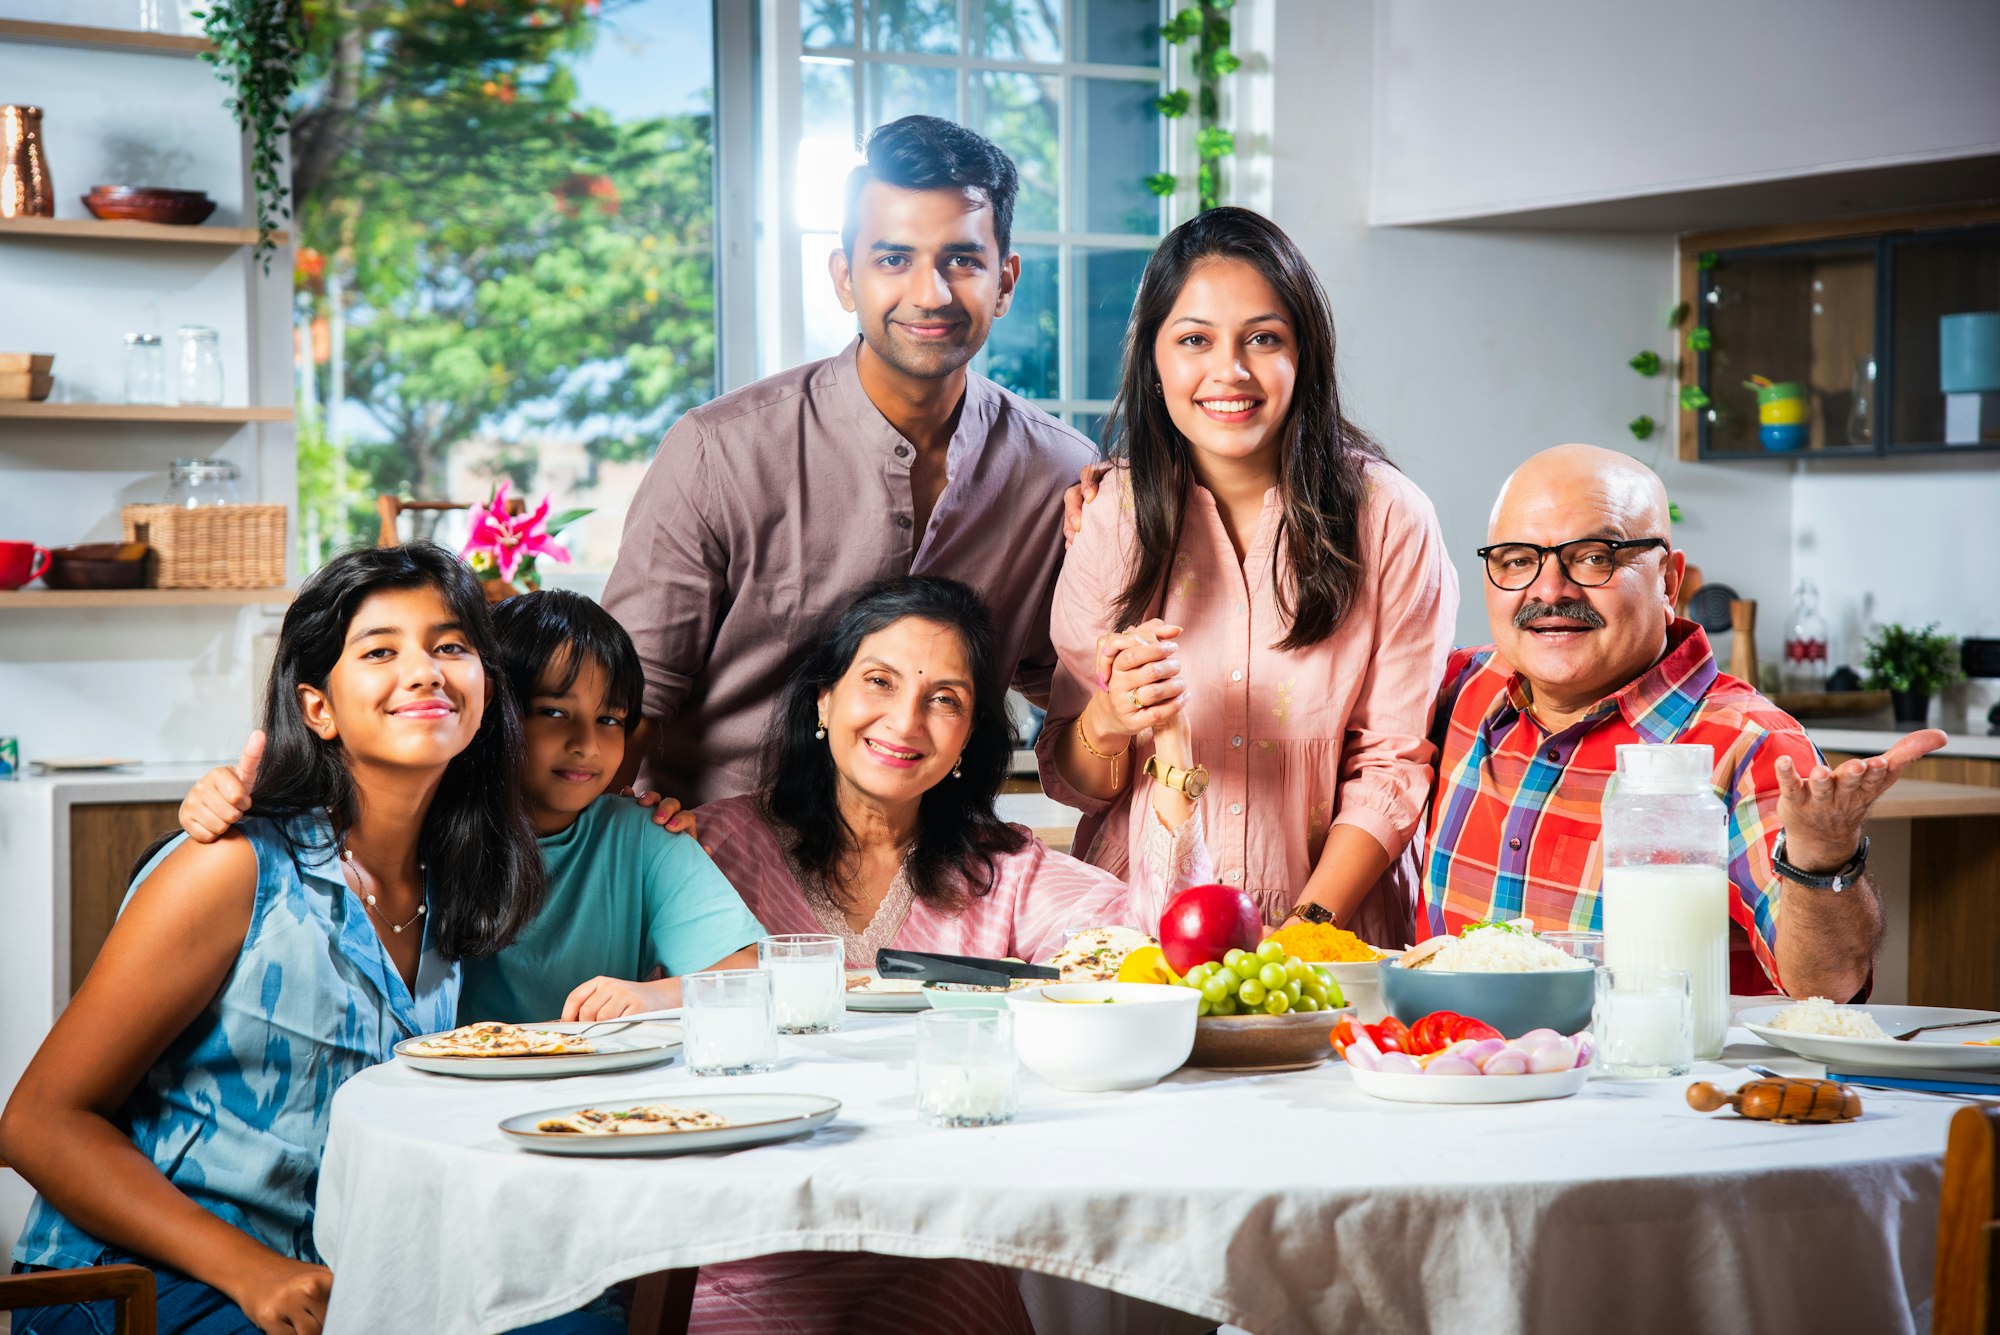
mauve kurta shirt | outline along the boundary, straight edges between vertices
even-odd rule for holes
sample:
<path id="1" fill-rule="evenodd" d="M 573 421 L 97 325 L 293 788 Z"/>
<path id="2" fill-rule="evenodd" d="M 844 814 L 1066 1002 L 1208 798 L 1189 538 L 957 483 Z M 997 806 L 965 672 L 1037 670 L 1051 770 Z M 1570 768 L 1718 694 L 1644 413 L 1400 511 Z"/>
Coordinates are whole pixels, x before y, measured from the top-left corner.
<path id="1" fill-rule="evenodd" d="M 1387 464 L 1370 464 L 1360 545 L 1363 573 L 1354 602 L 1331 637 L 1301 651 L 1275 649 L 1288 632 L 1272 574 L 1283 502 L 1272 488 L 1240 566 L 1211 492 L 1193 487 L 1160 617 L 1182 628 L 1177 655 L 1190 690 L 1188 709 L 1195 759 L 1210 771 L 1211 785 L 1199 804 L 1207 845 L 1222 881 L 1246 889 L 1271 925 L 1296 903 L 1333 825 L 1355 825 L 1398 859 L 1418 828 L 1432 783 L 1433 748 L 1426 739 L 1430 711 L 1450 647 L 1459 593 L 1430 500 L 1405 476 Z M 1100 866 L 1120 870 L 1132 857 L 1133 804 L 1146 802 L 1146 782 L 1133 783 L 1151 749 L 1150 733 L 1134 740 L 1124 792 L 1108 802 L 1088 797 L 1063 781 L 1054 762 L 1054 744 L 1098 690 L 1094 667 L 1097 638 L 1111 630 L 1137 532 L 1129 475 L 1121 468 L 1084 509 L 1082 529 L 1065 561 L 1054 601 L 1052 634 L 1059 657 L 1048 717 L 1037 747 L 1045 791 L 1086 813 L 1077 852 Z M 1406 945 L 1411 905 L 1380 887 L 1344 925 L 1379 944 Z"/>

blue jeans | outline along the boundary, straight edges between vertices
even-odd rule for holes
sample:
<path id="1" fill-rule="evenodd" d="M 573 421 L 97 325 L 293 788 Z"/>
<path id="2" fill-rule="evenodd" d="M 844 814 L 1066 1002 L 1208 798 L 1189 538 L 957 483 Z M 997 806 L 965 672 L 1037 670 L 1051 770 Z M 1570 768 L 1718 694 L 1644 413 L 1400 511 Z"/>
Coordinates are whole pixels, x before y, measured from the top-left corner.
<path id="1" fill-rule="evenodd" d="M 172 1271 L 152 1267 L 155 1277 L 160 1335 L 260 1335 L 256 1327 L 231 1300 L 217 1290 Z M 115 1328 L 115 1306 L 109 1301 L 44 1308 L 22 1309 L 12 1314 L 14 1335 L 111 1335 Z M 514 1335 L 621 1335 L 626 1328 L 625 1318 L 608 1298 L 601 1298 L 584 1309 L 522 1328 Z M 147 1265 L 144 1259 L 106 1255 L 102 1264 L 132 1263 Z M 20 1273 L 43 1269 L 16 1264 L 12 1271 Z"/>

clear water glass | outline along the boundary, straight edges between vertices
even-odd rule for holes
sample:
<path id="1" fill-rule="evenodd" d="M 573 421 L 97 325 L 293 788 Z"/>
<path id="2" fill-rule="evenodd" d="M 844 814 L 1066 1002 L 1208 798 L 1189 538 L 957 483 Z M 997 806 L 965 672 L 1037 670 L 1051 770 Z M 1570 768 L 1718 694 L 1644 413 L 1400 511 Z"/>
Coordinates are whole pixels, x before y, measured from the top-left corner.
<path id="1" fill-rule="evenodd" d="M 762 969 L 709 971 L 686 975 L 683 980 L 683 1057 L 691 1074 L 702 1076 L 756 1074 L 774 1069 L 778 1057 L 771 976 Z"/>
<path id="2" fill-rule="evenodd" d="M 1017 1062 L 1010 1011 L 956 1009 L 924 1012 L 918 1015 L 916 1081 L 919 1118 L 928 1126 L 943 1128 L 981 1127 L 1010 1123 L 1018 1111 Z"/>
<path id="3" fill-rule="evenodd" d="M 1599 968 L 1593 1026 L 1599 1049 L 1595 1073 L 1614 1078 L 1661 1078 L 1689 1074 L 1694 1060 L 1694 1011 L 1690 973 L 1686 969 L 1630 968 Z"/>
<path id="4" fill-rule="evenodd" d="M 1541 932 L 1540 940 L 1561 950 L 1575 958 L 1583 960 L 1594 966 L 1602 966 L 1605 962 L 1603 935 L 1599 932 L 1579 931 Z"/>
<path id="5" fill-rule="evenodd" d="M 840 1030 L 845 1012 L 845 954 L 842 939 L 833 935 L 797 934 L 768 936 L 758 943 L 759 966 L 771 976 L 777 1032 L 787 1034 L 818 1034 Z"/>

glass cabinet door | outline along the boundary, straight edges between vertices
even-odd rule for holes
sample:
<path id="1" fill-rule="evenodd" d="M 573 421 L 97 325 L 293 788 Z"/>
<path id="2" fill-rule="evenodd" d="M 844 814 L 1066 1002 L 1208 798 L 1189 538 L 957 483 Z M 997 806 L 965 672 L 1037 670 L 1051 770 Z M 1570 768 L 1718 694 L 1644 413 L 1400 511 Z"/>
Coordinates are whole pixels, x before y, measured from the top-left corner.
<path id="1" fill-rule="evenodd" d="M 1889 450 L 1897 452 L 2000 448 L 2000 228 L 1988 227 L 1890 239 L 1889 355 L 1885 371 L 1892 393 L 1888 396 Z M 1947 319 L 1953 322 L 1950 366 L 1944 357 Z M 1954 429 L 1947 431 L 1947 396 L 1952 399 Z"/>

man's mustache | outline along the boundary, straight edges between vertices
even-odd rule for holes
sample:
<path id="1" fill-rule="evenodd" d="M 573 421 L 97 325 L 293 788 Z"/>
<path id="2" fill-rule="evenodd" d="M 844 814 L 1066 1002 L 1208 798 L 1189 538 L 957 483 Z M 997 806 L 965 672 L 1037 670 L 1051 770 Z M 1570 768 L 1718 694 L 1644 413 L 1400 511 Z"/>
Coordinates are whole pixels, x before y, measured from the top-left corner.
<path id="1" fill-rule="evenodd" d="M 1532 621 L 1546 617 L 1554 617 L 1580 621 L 1593 628 L 1601 628 L 1606 624 L 1604 619 L 1588 602 L 1572 601 L 1553 604 L 1530 600 L 1521 607 L 1512 618 L 1513 627 L 1524 630 Z"/>

